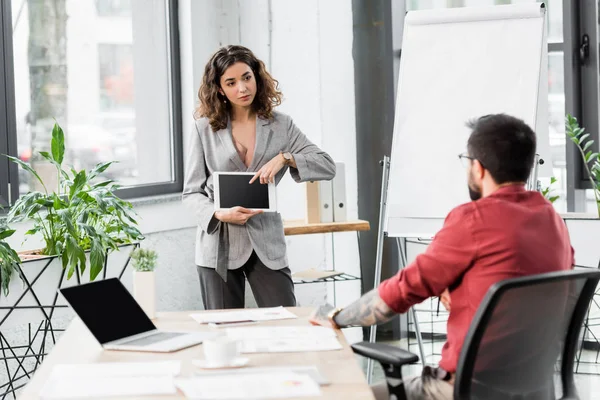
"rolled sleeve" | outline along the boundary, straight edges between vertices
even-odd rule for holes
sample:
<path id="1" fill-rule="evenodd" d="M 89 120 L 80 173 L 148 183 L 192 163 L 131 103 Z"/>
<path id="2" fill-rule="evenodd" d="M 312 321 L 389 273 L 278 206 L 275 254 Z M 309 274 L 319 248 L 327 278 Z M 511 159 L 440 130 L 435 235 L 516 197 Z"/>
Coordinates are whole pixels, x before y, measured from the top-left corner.
<path id="1" fill-rule="evenodd" d="M 425 252 L 417 256 L 415 261 L 391 278 L 381 283 L 378 289 L 381 298 L 395 313 L 404 313 L 412 306 L 419 303 L 432 296 L 439 296 L 444 290 L 452 285 L 472 266 L 477 254 L 477 244 L 473 237 L 472 224 L 472 215 L 469 211 L 471 206 L 467 205 L 456 209 L 449 214 L 442 229 L 438 232 Z"/>
<path id="2" fill-rule="evenodd" d="M 293 179 L 297 182 L 315 181 L 324 180 L 330 180 L 335 177 L 336 169 L 335 163 L 330 155 L 311 142 L 300 130 L 294 123 L 292 119 L 288 117 L 289 118 L 288 127 L 289 143 L 290 141 L 289 151 L 293 156 L 297 168 L 290 168 L 290 173 Z"/>

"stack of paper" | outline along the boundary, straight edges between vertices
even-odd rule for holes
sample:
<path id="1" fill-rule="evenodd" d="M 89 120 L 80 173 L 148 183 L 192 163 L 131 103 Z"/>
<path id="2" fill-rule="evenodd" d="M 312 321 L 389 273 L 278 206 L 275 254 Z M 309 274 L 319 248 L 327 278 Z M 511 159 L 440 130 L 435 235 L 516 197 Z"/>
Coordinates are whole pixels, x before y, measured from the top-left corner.
<path id="1" fill-rule="evenodd" d="M 174 376 L 180 373 L 180 361 L 168 361 L 164 362 L 130 363 L 109 363 L 66 365 L 55 365 L 40 394 L 40 398 L 55 399 L 77 399 L 85 397 L 131 396 L 138 395 L 175 394 Z"/>
<path id="2" fill-rule="evenodd" d="M 317 396 L 321 394 L 319 386 L 307 375 L 290 372 L 281 372 L 257 373 L 238 373 L 233 377 L 227 374 L 217 375 L 198 376 L 191 378 L 175 379 L 176 386 L 183 391 L 186 397 L 197 399 L 237 399 L 258 398 L 263 399 Z"/>
<path id="3" fill-rule="evenodd" d="M 335 331 L 329 328 L 314 326 L 290 326 L 288 327 L 262 327 L 240 328 L 228 328 L 226 331 L 227 336 L 241 341 L 241 353 L 265 353 L 320 351 L 326 351 L 343 349 L 337 338 Z"/>
<path id="4" fill-rule="evenodd" d="M 193 319 L 202 324 L 225 322 L 252 321 L 264 321 L 288 319 L 294 319 L 298 317 L 283 307 L 274 307 L 272 308 L 266 308 L 248 309 L 235 311 L 208 313 L 195 313 L 190 315 Z"/>

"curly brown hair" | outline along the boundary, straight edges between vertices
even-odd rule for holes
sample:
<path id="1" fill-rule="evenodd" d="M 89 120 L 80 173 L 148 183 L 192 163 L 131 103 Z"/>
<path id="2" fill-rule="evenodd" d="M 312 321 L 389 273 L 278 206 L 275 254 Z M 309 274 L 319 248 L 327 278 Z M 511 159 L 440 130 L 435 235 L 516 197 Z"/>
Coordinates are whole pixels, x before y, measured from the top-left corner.
<path id="1" fill-rule="evenodd" d="M 281 104 L 282 100 L 282 93 L 278 89 L 278 82 L 267 71 L 264 63 L 260 60 L 247 48 L 239 45 L 231 45 L 219 49 L 206 64 L 202 83 L 198 92 L 199 105 L 194 114 L 196 118 L 207 117 L 213 131 L 226 128 L 231 110 L 231 102 L 225 102 L 225 96 L 220 94 L 220 79 L 230 66 L 238 62 L 243 62 L 251 68 L 255 77 L 257 85 L 257 92 L 252 104 L 253 111 L 260 117 L 266 119 L 272 119 L 273 108 Z"/>

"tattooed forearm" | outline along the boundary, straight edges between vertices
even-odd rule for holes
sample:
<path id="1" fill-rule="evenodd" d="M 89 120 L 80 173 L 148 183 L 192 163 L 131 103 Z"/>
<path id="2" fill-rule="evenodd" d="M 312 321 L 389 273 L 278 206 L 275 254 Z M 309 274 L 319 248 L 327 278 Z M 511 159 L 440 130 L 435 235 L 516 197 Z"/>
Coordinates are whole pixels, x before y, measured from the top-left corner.
<path id="1" fill-rule="evenodd" d="M 342 310 L 335 318 L 336 323 L 341 326 L 370 326 L 386 322 L 394 317 L 395 313 L 380 297 L 377 289 L 373 289 L 358 300 Z"/>

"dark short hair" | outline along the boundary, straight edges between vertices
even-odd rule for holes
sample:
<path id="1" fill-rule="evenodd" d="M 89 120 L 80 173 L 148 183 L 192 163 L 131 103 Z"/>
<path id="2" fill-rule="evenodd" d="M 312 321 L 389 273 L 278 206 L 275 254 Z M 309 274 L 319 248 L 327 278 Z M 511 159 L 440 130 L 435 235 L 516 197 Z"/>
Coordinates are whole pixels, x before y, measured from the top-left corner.
<path id="1" fill-rule="evenodd" d="M 505 114 L 484 115 L 467 123 L 472 132 L 468 140 L 467 148 L 469 156 L 479 161 L 485 169 L 489 171 L 496 183 L 501 184 L 509 182 L 527 182 L 533 166 L 536 150 L 536 136 L 533 130 L 522 120 Z"/>

